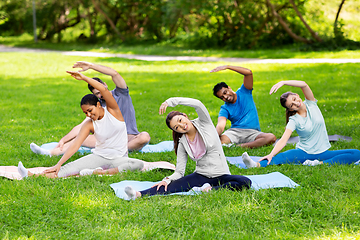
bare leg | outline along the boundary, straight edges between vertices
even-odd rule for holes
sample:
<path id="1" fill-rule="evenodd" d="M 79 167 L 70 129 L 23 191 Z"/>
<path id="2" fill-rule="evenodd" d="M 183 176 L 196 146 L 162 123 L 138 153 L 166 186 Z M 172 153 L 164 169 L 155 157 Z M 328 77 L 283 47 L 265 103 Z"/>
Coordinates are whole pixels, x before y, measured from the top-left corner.
<path id="1" fill-rule="evenodd" d="M 231 143 L 231 140 L 229 139 L 230 138 L 225 135 L 223 133 L 220 137 L 220 140 L 222 144 L 227 144 Z"/>
<path id="2" fill-rule="evenodd" d="M 240 146 L 244 148 L 255 148 L 271 144 L 275 142 L 276 140 L 276 138 L 274 134 L 270 133 L 260 133 L 255 139 L 255 141 L 246 143 L 243 143 L 236 146 Z"/>
<path id="3" fill-rule="evenodd" d="M 51 150 L 50 151 L 51 156 L 58 156 L 64 154 L 68 148 L 75 140 L 75 138 L 70 141 L 64 144 L 62 148 L 62 149 L 58 147 Z M 88 147 L 90 148 L 94 148 L 96 143 L 96 140 L 94 135 L 89 135 L 82 144 L 82 146 Z"/>
<path id="4" fill-rule="evenodd" d="M 128 150 L 130 151 L 139 150 L 145 146 L 150 140 L 150 135 L 146 132 L 142 132 L 137 135 L 128 135 Z"/>
<path id="5" fill-rule="evenodd" d="M 51 173 L 45 174 L 41 173 L 39 174 L 35 174 L 27 170 L 23 165 L 21 161 L 20 161 L 18 165 L 18 171 L 22 177 L 23 178 L 34 176 L 34 177 L 43 176 L 50 178 L 56 178 L 55 173 Z"/>

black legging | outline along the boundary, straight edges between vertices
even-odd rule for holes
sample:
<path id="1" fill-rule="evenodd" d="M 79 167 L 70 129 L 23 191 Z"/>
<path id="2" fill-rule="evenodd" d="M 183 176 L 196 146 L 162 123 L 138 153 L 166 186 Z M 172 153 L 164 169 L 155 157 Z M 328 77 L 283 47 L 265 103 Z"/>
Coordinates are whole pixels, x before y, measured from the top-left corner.
<path id="1" fill-rule="evenodd" d="M 146 195 L 167 194 L 178 192 L 185 192 L 189 191 L 192 187 L 199 187 L 208 182 L 212 187 L 212 189 L 227 188 L 231 190 L 241 190 L 244 188 L 248 189 L 251 185 L 251 180 L 245 176 L 237 175 L 229 175 L 227 174 L 212 178 L 207 177 L 194 172 L 194 173 L 188 175 L 172 182 L 168 186 L 166 192 L 164 186 L 161 186 L 157 192 L 157 186 L 141 191 L 142 196 Z"/>

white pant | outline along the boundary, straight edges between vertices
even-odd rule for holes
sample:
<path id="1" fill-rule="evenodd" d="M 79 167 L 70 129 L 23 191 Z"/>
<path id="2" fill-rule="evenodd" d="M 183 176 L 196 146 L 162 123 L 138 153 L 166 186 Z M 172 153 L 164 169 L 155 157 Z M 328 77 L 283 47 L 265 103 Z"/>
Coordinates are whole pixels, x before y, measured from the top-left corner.
<path id="1" fill-rule="evenodd" d="M 143 161 L 137 159 L 125 157 L 119 157 L 115 159 L 107 159 L 98 155 L 93 154 L 89 154 L 65 165 L 61 167 L 57 177 L 65 177 L 79 174 L 80 171 L 84 169 L 94 169 L 98 167 L 102 167 L 103 169 L 118 168 L 119 172 L 126 170 L 141 170 L 144 166 Z"/>

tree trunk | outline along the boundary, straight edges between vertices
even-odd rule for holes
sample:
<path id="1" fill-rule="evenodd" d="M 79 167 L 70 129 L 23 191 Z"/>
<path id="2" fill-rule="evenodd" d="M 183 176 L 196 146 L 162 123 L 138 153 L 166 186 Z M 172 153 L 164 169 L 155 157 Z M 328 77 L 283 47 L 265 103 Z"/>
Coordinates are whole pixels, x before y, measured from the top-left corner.
<path id="1" fill-rule="evenodd" d="M 92 2 L 95 8 L 99 13 L 103 15 L 111 27 L 120 39 L 124 41 L 125 40 L 123 36 L 120 33 L 116 27 L 114 23 L 100 7 L 96 2 L 95 0 L 92 0 Z"/>
<path id="2" fill-rule="evenodd" d="M 322 39 L 318 36 L 316 32 L 314 32 L 311 28 L 306 22 L 299 11 L 293 0 L 289 0 L 292 5 L 298 16 L 301 20 L 310 33 L 312 37 L 316 39 L 318 42 L 322 42 Z M 344 1 L 346 0 L 342 0 Z"/>
<path id="3" fill-rule="evenodd" d="M 338 20 L 340 12 L 345 1 L 346 0 L 342 0 L 342 1 L 339 6 L 336 16 L 334 23 L 334 35 L 336 38 L 339 34 L 339 29 L 337 25 L 338 25 Z"/>
<path id="4" fill-rule="evenodd" d="M 272 12 L 275 17 L 276 17 L 280 24 L 289 35 L 291 37 L 295 40 L 298 41 L 305 43 L 311 43 L 311 41 L 307 39 L 297 35 L 293 32 L 292 31 L 287 24 L 277 12 L 275 9 L 274 4 L 273 6 L 270 2 L 270 0 L 266 0 L 271 9 Z"/>

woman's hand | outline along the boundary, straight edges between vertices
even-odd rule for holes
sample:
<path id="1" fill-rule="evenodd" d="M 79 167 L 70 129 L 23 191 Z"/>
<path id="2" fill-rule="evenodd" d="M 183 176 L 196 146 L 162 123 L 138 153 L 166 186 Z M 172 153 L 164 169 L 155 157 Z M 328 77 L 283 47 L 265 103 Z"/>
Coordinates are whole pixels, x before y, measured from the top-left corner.
<path id="1" fill-rule="evenodd" d="M 56 165 L 50 168 L 45 170 L 43 173 L 47 174 L 48 173 L 55 173 L 55 176 L 56 178 L 61 167 L 61 165 L 56 164 Z"/>
<path id="2" fill-rule="evenodd" d="M 222 65 L 224 66 L 219 66 L 211 70 L 210 73 L 216 72 L 220 71 L 225 70 L 228 68 L 228 65 Z"/>
<path id="3" fill-rule="evenodd" d="M 83 80 L 85 79 L 85 75 L 82 74 L 82 73 L 75 71 L 65 71 L 68 73 L 73 77 L 78 80 Z"/>
<path id="4" fill-rule="evenodd" d="M 168 106 L 168 104 L 166 101 L 162 103 L 159 109 L 159 114 L 161 114 L 165 113 Z"/>
<path id="5" fill-rule="evenodd" d="M 270 153 L 269 155 L 267 155 L 258 160 L 258 162 L 262 161 L 266 159 L 268 160 L 268 163 L 267 164 L 269 165 L 273 157 Z"/>
<path id="6" fill-rule="evenodd" d="M 55 148 L 58 148 L 62 151 L 64 144 L 63 140 L 60 140 L 56 146 Z"/>
<path id="7" fill-rule="evenodd" d="M 272 86 L 272 87 L 269 94 L 271 95 L 272 93 L 276 93 L 278 89 L 282 87 L 284 84 L 284 83 L 285 82 L 281 81 L 279 82 Z"/>
<path id="8" fill-rule="evenodd" d="M 165 187 L 165 191 L 167 191 L 167 186 L 168 186 L 167 182 L 163 181 L 160 182 L 152 186 L 153 187 L 157 186 L 157 192 L 161 186 L 164 186 Z"/>
<path id="9" fill-rule="evenodd" d="M 80 61 L 76 62 L 73 66 L 73 68 L 82 68 L 82 70 L 77 70 L 80 72 L 86 71 L 87 70 L 91 68 L 92 64 L 92 63 L 87 62 L 83 61 Z"/>

